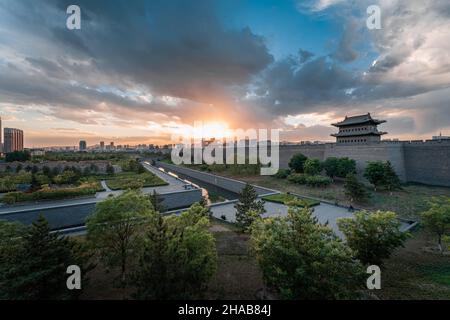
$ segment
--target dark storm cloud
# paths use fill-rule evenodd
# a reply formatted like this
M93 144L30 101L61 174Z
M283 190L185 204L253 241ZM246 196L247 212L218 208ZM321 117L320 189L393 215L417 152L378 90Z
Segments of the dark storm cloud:
M261 77L258 81L257 89L255 92L260 98L256 101L277 115L284 115L288 114L293 115L313 111L316 107L325 103L337 103L348 100L347 90L353 87L357 84L357 80L352 74L341 67L334 61L322 56L311 60L302 64L295 57L291 57L275 62L272 66L262 73Z
M76 65L68 63L67 59L90 60L91 74L85 76L97 78L99 73L116 78L129 84L143 86L156 95L169 95L208 103L212 97L224 95L228 86L246 84L253 75L264 69L273 59L265 46L263 38L252 33L251 29L235 30L225 30L214 12L213 2L205 0L189 1L147 1L135 0L131 6L129 1L76 1L82 12L82 29L73 31L65 29L66 7L73 2L49 0L28 2L26 6L13 6L19 29L26 30L42 41L54 44L58 51L51 53L64 61L60 61L78 82ZM66 76L63 70L58 68L58 64L43 57L34 57L31 43L27 61L51 78L60 78ZM40 16L48 14L49 18L42 21L47 27L33 28L28 15L32 15L40 8ZM61 97L51 97L51 90L42 85L35 86L32 90L43 90L43 94L48 97L49 103ZM8 86L12 93L18 89Z

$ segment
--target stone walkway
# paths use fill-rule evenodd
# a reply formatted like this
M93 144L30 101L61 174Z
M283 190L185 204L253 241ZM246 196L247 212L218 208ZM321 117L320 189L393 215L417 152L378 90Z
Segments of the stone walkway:
M353 217L353 213L348 211L346 208L340 207L325 203L321 203L320 205L313 207L315 216L317 217L320 223L327 223L339 237L343 238L343 234L339 229L337 225L337 220L340 218L349 217ZM235 201L211 207L212 214L215 218L222 219L222 215L226 217L226 221L231 222L235 222L236 211L234 207ZM285 205L266 201L265 206L266 212L262 217L286 216L289 208ZM401 230L405 230L410 224L401 221Z

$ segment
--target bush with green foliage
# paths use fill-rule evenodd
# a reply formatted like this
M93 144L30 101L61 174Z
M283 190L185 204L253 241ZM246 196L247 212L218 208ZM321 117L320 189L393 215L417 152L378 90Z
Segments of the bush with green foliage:
M370 183L374 185L375 190L379 187L383 187L390 191L401 188L401 183L399 178L396 173L389 161L384 162L382 161L369 161L367 166L365 170L364 176Z
M16 151L8 153L6 153L5 157L5 161L8 162L12 162L16 161L23 162L28 161L31 159L31 155L29 151L25 150L26 151Z
M429 203L429 209L421 214L422 222L426 228L437 236L438 247L441 252L442 250L442 240L446 235L450 236L450 197L434 197Z
M381 187L384 183L384 179L385 169L384 165L382 161L369 161L366 168L364 173L364 177L375 187L375 191L380 185Z
M349 299L358 297L358 291L364 284L364 271L362 265L353 258L354 252L339 239L328 226L320 224L310 209L289 208L288 217L280 217L257 220L251 228L251 238L252 248L263 274L264 279L268 286L276 290L282 299Z
M99 189L97 181L92 183L87 183L78 187L59 189L41 189L37 191L31 193L19 192L10 192L4 195L0 200L2 202L6 204L13 204L21 202L31 201L48 200L54 200L71 198L92 195L96 194Z
M290 194L286 194L282 193L280 194L276 194L265 196L262 199L266 201L272 202L279 203L291 206L308 207L312 207L320 204L320 201L301 197Z
M363 210L355 213L353 218L342 218L338 220L338 226L345 236L348 244L357 254L357 258L366 265L377 265L381 266L384 260L388 258L396 248L403 246L404 241L408 238L408 233L400 231L400 222L397 218L396 213L388 211L381 211L371 212Z
M386 189L390 191L394 190L402 188L401 187L401 182L399 178L394 169L389 161L384 162L384 172L383 185Z
M258 196L254 188L250 184L246 184L245 186L239 194L239 201L233 206L236 210L236 223L238 227L244 231L247 231L248 229L255 220L257 216L259 216L265 212L264 201L258 200Z
M89 268L88 263L89 257L77 242L67 237L63 237L56 233L51 233L48 223L42 215L30 228L18 228L6 237L17 236L21 237L15 244L14 252L11 250L7 259L0 259L0 299L15 300L55 300L76 298L81 292L80 290L68 290L66 283L68 276L66 272L68 266L73 265L79 266L81 270L82 283L86 283L84 279ZM16 241L11 239L1 239L0 242L7 241ZM1 236L5 236L4 232L0 232ZM5 225L0 227L2 230Z
M287 178L287 180L293 183L302 184L306 184L307 175L306 175L302 173L291 173Z
M289 169L279 169L277 173L273 176L276 178L281 179L285 179L291 174L291 170Z
M297 173L303 173L304 165L305 162L308 158L304 155L300 153L296 153L298 154L293 155L288 164L289 168L293 171Z
M214 237L208 230L209 222L207 210L199 204L195 204L179 216L173 215L166 218L159 215L149 223L143 249L141 253L137 269L132 278L132 283L136 289L135 298L140 299L155 299L159 300L178 299L191 299L201 297L205 291L208 283L217 268L217 255Z
M303 171L304 173L308 175L317 175L321 173L322 167L320 161L317 159L308 159L304 162Z
M346 196L351 202L355 201L357 202L361 202L367 199L369 194L368 193L363 183L359 182L355 174L354 174L349 173L347 176L344 183L344 191Z
M323 176L319 175L315 175L311 176L307 176L306 179L306 185L313 187L324 187L329 186L332 182L332 180L328 177Z
M288 181L298 184L311 186L312 187L325 187L331 184L332 180L328 177L323 176L319 175L314 175L314 176L303 174L295 173L288 176Z

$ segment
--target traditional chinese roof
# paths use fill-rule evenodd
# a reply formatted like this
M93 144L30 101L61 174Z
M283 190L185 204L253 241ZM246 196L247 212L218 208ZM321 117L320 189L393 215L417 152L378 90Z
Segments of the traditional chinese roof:
M341 132L333 134L331 134L331 136L336 137L349 137L366 136L375 135L380 136L386 134L387 134L387 132L377 131L369 131L365 132Z
M349 126L365 124L374 124L378 125L387 121L383 120L373 119L370 114L371 113L366 113L368 114L354 116L350 116L350 117L346 116L344 120L340 122L332 124L334 126L338 127L345 126Z

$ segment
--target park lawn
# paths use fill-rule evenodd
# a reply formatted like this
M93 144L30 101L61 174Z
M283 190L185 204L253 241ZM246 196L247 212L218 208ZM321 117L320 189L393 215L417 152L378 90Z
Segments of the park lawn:
M387 210L396 212L400 217L410 219L418 220L420 213L426 210L428 206L427 202L436 196L445 196L450 197L450 188L415 184L408 184L403 186L402 190L395 191L391 193L387 191L374 191L370 188L366 188L370 194L369 201L362 203L352 204L355 207L370 210ZM289 192L338 203L347 207L351 204L345 195L342 182L336 182L325 188L316 188L292 183L284 179L278 179L274 177L257 175L251 176L238 176L226 175L236 179L256 185L273 189L278 190L285 193Z
M320 204L320 201L315 200L307 198L297 196L290 194L283 193L281 194L275 194L262 197L262 199L271 202L279 203L287 205L289 202L297 200L301 200L306 206L311 207L315 206ZM305 206L300 204L296 206Z
M0 199L1 202L12 205L18 203L34 201L51 200L59 200L76 198L78 197L91 196L95 195L99 191L103 191L103 189L98 181L87 181L82 183L78 186L59 186L56 188L46 187L36 191L32 192L10 192Z
M168 183L163 180L152 173L146 172L140 174L132 172L122 172L113 175L105 179L107 185L110 189L115 190L127 189L129 185L137 181L141 181L143 183L143 187L151 187L168 185Z
M436 253L431 253L423 248L436 247L436 238L421 230L413 232L413 237L406 241L404 248L399 248L384 264L382 268L382 273L381 290L376 290L375 294L382 299L406 299L415 300L430 299L434 300L439 299L450 299L450 255L443 255Z

